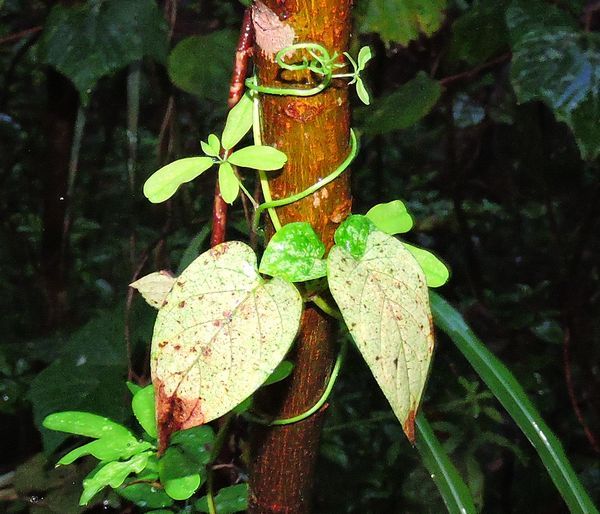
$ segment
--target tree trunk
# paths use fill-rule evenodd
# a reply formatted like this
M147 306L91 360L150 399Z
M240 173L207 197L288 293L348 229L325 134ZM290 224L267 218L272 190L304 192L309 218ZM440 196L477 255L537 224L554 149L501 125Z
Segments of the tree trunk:
M346 83L334 83L318 95L308 97L261 95L264 144L275 146L287 154L289 160L282 173L270 181L273 199L282 198L303 190L330 174L349 153L349 109ZM281 427L258 428L253 432L249 513L308 513L311 506L313 473L318 451L319 438L324 410L301 422ZM350 0L298 0L288 3L278 0L255 1L253 12L256 45L255 58L260 84L278 87L301 87L310 85L314 77L296 72L283 72L273 60L277 51L295 42L318 42L331 53L346 51L350 30ZM304 412L318 401L325 387L337 349L333 337L333 320L311 306L307 306L292 356L296 366L291 379L270 388L258 400L261 408L276 417L289 417ZM301 201L279 209L278 214L283 224L295 221L309 221L329 249L333 243L333 233L341 221L350 213L351 203L349 175L346 171L340 178Z

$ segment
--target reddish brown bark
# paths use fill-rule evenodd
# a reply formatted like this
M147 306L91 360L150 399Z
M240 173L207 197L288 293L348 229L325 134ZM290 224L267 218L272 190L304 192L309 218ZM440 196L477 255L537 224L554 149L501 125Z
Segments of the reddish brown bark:
M303 190L332 172L348 154L349 122L348 96L345 84L335 83L320 94L310 97L262 95L264 143L284 150L289 160L282 173L270 180L273 198L281 198ZM253 436L249 512L256 514L286 513L297 514L310 512L313 476L323 415L323 411L297 424L268 428L257 428ZM282 72L274 61L274 52L289 44L290 33L294 36L293 42L318 42L332 53L345 51L350 31L350 0L298 0L292 1L268 0L254 3L254 26L256 34L255 58L260 84L278 87L301 87L315 80L308 74ZM261 408L276 417L290 417L303 412L316 403L324 390L336 351L332 320L316 309L307 307L292 356L296 366L290 381L271 388L259 399ZM328 247L332 246L334 230L350 211L349 173L345 173L337 180L307 198L277 210L283 224L293 221L309 221Z

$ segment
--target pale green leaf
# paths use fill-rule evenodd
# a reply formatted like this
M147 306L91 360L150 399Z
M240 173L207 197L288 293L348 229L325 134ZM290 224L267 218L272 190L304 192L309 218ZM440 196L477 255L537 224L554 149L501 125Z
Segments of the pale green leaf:
M150 384L139 391L135 394L132 400L132 409L135 416L138 421L147 434L155 439L157 435L155 409L155 398L153 386Z
M285 225L273 235L263 254L259 269L261 273L279 277L291 282L300 282L319 278L326 275L326 264L322 258L326 250L325 246L309 223L303 222L293 222Z
M357 58L358 66L358 71L362 71L366 65L373 57L371 49L369 46L363 46L360 50Z
M144 194L149 201L153 203L159 203L168 199L175 193L179 186L194 179L211 167L214 163L213 159L207 156L186 158L175 161L161 168L153 174L146 180L143 190Z
M219 172L218 176L220 193L224 201L231 205L238 196L240 187L239 185L239 181L231 165L227 162L223 162L219 167Z
M91 455L100 460L107 461L128 458L138 453L148 450L152 446L148 442L136 440L132 435L128 435L116 434L93 441L76 448L62 457L55 465L68 465L80 458L87 455Z
M286 154L270 146L266 146L252 145L236 151L228 158L228 162L238 166L268 171L281 169L287 161Z
M199 256L178 278L163 307L159 310L153 336L151 364L154 385L161 388L163 401L157 405L159 425L164 411L168 415L170 405L176 401L179 409L191 414L185 428L208 422L224 414L240 403L261 386L285 356L297 332L302 308L302 299L294 286L278 278L266 282L258 273L255 254L250 247L240 242L234 241L219 245Z
M397 239L380 231L366 232L365 251L357 260L345 249L337 245L331 249L328 259L328 278L330 289L357 346L400 422L408 438L414 441L414 420L426 381L434 343L428 297L428 291L422 270L412 256Z
M449 271L445 264L432 253L426 250L414 246L405 242L401 242L410 253L411 253L422 269L425 275L428 286L433 288L442 286L449 280Z
M114 488L120 487L128 476L132 473L139 473L144 469L152 452L146 452L137 455L126 461L119 461L109 462L105 464L102 463L89 474L83 481L83 492L80 499L80 505L86 505L93 497L98 492L102 489L107 486Z
M221 148L221 144L218 138L215 134L210 134L208 137L208 142L201 141L201 147L204 153L208 156L218 158L220 153Z
M366 215L377 227L380 230L391 235L408 232L413 226L413 220L408 212L404 203L399 200L395 200L390 202L376 205L369 210Z
M361 78L359 77L356 82L356 89L357 95L362 102L366 105L370 105L370 97L368 92Z
M161 307L167 294L171 289L175 281L175 279L171 273L164 271L154 272L139 279L129 285L131 287L139 291L139 292L149 305L158 309Z
M105 417L86 412L70 411L65 411L48 415L43 421L43 426L48 429L63 432L95 438L114 436L132 436L131 432L125 427Z
M203 481L204 476L199 473L199 469L194 462L190 461L182 450L176 447L169 447L159 461L159 474L161 483L166 493L172 498L176 500L185 500L194 494Z
M248 132L251 129L253 121L253 101L248 91L241 98L239 102L231 109L228 115L222 136L222 143L224 148L229 150L236 146L239 142Z

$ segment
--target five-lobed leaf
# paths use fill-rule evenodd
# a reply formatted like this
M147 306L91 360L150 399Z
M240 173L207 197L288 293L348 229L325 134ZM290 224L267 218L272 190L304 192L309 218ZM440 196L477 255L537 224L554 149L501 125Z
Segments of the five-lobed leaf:
M229 162L222 162L219 167L219 171L218 176L220 193L224 201L229 204L232 204L238 196L240 187L239 180L234 172L233 168Z
M222 144L225 149L229 150L236 146L239 142L251 129L253 122L253 102L250 92L246 92L241 98L239 102L229 111L224 129L222 135Z
M305 222L293 222L285 225L274 234L265 250L260 264L259 271L270 276L279 277L291 282L301 282L319 278L326 275L326 263L322 258L326 249L324 244L319 238L310 224Z
M367 224L361 223L359 232L344 230L346 222L337 229L343 231L340 238L336 232L336 242L351 240L353 245L335 245L328 255L328 278L330 289L357 346L403 427L408 438L414 442L414 419L426 381L434 344L427 288L422 270L408 250L395 238L378 230L366 230ZM349 218L351 226L356 224L355 215ZM357 241L362 235L366 239L361 246ZM349 252L360 246L362 252ZM353 236L347 239L348 232Z
M270 146L252 145L236 151L227 159L230 163L238 166L268 171L281 169L287 161L286 154Z
M197 177L212 166L215 163L211 157L204 156L200 157L191 157L177 160L161 168L149 177L146 181L143 188L144 194L149 201L153 203L160 203L170 198L182 184L190 181Z
M294 286L278 278L266 281L258 274L255 255L252 249L243 243L234 241L219 245L201 255L181 274L158 314L153 335L151 364L153 381L157 392L157 414L159 429L159 447L164 448L171 432L203 424L221 416L239 404L260 387L285 356L297 332L302 308L302 299Z

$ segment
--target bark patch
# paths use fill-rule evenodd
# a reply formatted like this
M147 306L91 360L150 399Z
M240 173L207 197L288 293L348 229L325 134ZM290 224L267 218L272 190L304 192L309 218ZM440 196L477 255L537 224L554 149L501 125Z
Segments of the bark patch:
M252 10L252 18L254 27L256 44L270 61L275 61L275 56L280 50L293 44L295 37L295 31L290 25L280 20L276 13L260 1L256 1L253 5Z

